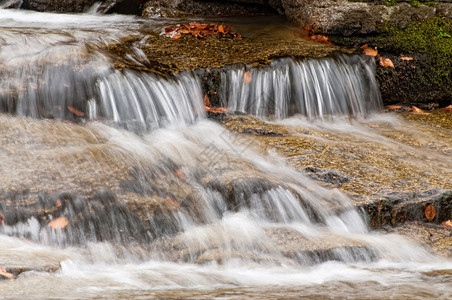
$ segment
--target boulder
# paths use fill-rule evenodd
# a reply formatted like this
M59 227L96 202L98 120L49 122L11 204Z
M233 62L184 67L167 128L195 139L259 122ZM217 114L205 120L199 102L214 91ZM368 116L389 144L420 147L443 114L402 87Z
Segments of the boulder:
M316 31L324 34L343 35L368 34L378 32L378 25L388 22L392 22L401 27L405 27L410 22L416 20L424 20L435 17L437 8L423 5L417 8L405 3L398 4L393 6L387 6L373 3L361 2L350 2L346 0L283 0L282 4L288 19L301 25L312 25Z
M208 16L242 15L275 14L283 12L282 5L280 0L239 0L217 1L178 0L152 0L145 3L142 15L146 17L175 17L187 14L192 14Z
M24 0L20 6L21 9L26 9L44 12L56 12L61 13L72 12L76 13L77 12L83 12L89 9L97 0L67 0L63 1L53 0Z

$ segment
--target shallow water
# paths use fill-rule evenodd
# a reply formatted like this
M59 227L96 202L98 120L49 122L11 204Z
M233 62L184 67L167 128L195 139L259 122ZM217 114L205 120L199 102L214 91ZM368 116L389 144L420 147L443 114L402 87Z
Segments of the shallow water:
M57 15L0 9L1 42L0 57L7 70L2 79L3 88L15 89L25 105L11 105L15 98L0 97L10 115L0 115L0 190L4 191L1 208L15 212L22 208L44 210L8 224L8 219L0 225L0 262L6 266L12 263L29 264L34 268L61 263L61 269L52 273L36 271L23 272L17 279L0 281L2 297L6 299L112 299L180 298L257 299L299 298L446 299L451 298L452 260L433 255L421 246L398 235L384 235L371 232L346 195L335 189L325 189L287 165L285 159L272 152L255 151L260 145L230 132L214 122L205 120L202 110L202 92L194 74L189 73L167 80L146 74L112 71L107 57L87 51L86 45L114 40L149 25L151 31L176 20L144 21L129 16ZM277 122L289 127L306 127L340 136L353 135L364 141L378 139L387 147L400 147L414 155L423 154L412 148L355 121L311 120L295 117ZM67 207L61 212L71 223L63 230L48 227L53 216L39 198L40 192L56 194L62 190L77 196L88 208ZM57 55L71 58L69 65L87 65L75 77L72 68L60 68L60 73L47 72L40 60ZM89 117L77 124L64 121L70 114L61 108L80 105L80 97L87 101ZM109 188L116 194L118 206L110 211L96 198L99 189ZM379 97L368 98L359 92L356 101L371 101L371 110L350 111L351 117L359 119L379 108ZM131 183L130 173L146 192L132 194L122 183ZM435 146L446 151L435 158L450 166L446 141L441 141ZM275 28L262 18L261 31L264 35ZM252 31L257 25L236 21L238 27ZM66 92L64 79L79 84L77 88ZM368 80L358 73L351 75L352 83ZM381 117L384 124L399 124L396 118ZM132 209L136 203L135 215L123 213L124 205ZM234 186L228 197L222 192L222 186ZM140 235L140 222L146 225L146 236ZM40 109L42 103L47 104L45 114ZM339 95L327 101L341 101ZM45 79L55 86L38 82ZM27 118L51 117L57 120ZM159 209L164 212L162 217L155 212ZM275 117L286 118L287 113Z

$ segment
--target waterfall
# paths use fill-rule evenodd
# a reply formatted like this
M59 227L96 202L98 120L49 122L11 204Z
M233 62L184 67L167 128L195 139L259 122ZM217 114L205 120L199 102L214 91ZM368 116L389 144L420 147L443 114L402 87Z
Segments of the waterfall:
M377 111L382 107L382 103L377 83L375 79L375 72L369 58L356 55L354 56L340 55L335 58L307 59L300 61L295 61L291 59L283 59L275 61L269 68L255 68L237 67L222 74L221 97L224 104L232 112L240 112L266 118L270 117L278 119L282 119L295 114L300 114L310 118L322 118L333 115L344 115L364 117L369 114Z
M415 157L428 167L433 161L439 174L451 174L448 152L433 154L405 141L406 137L416 136L417 131L403 123L370 119L381 108L381 103L370 58L353 55L295 61L289 58L276 60L268 67L231 66L221 69L218 96L230 112L255 116L225 116L239 122L266 123L259 119L279 120L265 125L281 128L272 135L239 134L206 117L200 72L185 72L165 78L149 73L117 67L100 45L120 42L122 37L146 34L153 23L128 16L64 15L0 10L0 277L4 270L22 274L11 280L0 280L1 295L7 298L197 298L301 298L307 296L346 298L360 290L359 299L375 293L381 298L404 295L450 299L450 261L440 259L415 243L397 235L376 233L369 230L365 218L348 196L336 188L325 187L300 172L305 154L348 156L353 163L363 163L358 155L341 152L342 142L368 155L378 148L388 153L387 166L401 159ZM297 157L299 164L277 153L278 147L296 148L298 144L288 141L292 132L294 138L305 139L306 151ZM447 147L447 134L442 132L441 143L429 135L432 149ZM395 136L385 134L396 128L406 129L411 135ZM386 147L364 148L373 142L382 143ZM261 143L268 136L278 145ZM377 172L372 164L366 171Z

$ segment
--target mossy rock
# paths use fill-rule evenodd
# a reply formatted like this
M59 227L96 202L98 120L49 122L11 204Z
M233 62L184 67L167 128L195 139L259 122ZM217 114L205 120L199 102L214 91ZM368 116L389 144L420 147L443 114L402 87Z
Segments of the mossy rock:
M389 22L380 26L381 34L369 36L345 37L330 37L334 42L340 45L360 45L367 44L378 49L379 55L390 58L395 65L394 69L377 66L377 76L385 103L406 102L436 102L443 106L450 104L452 99L452 19L436 17L429 20L412 22L402 29ZM413 61L405 61L400 59L401 55L413 57Z

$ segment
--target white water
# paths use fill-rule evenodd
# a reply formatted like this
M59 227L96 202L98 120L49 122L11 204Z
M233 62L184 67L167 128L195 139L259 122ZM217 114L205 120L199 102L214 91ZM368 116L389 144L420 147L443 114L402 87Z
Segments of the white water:
M307 59L298 63L288 59L281 60L262 70L256 69L247 70L243 68L237 68L222 75L223 88L221 94L226 106L232 111L250 114L260 117L272 117L276 119L282 119L298 113L308 117L309 119L322 118L333 115L346 115L363 117L379 110L382 104L374 74L373 68L369 62L370 58L357 56L352 57L340 56L336 59ZM246 75L247 72L251 82L244 80Z
M84 126L19 118L1 115L2 134L19 131L19 146L4 144L0 166L10 174L15 174L13 148L29 152L29 168L33 170L36 160L44 174L65 165L55 160L55 154L63 154L69 162L80 156L91 165L98 165L99 179L106 161L90 152L91 147L106 147L101 150L119 164L141 166L146 180L155 175L164 178L174 171L171 166L160 163L169 160L185 173L185 180L195 191L196 206L177 210L167 217L176 229L165 233L167 224L151 223L154 227L153 238L143 243L124 242L122 238L115 239L114 232L131 229L119 222L103 230L112 232L113 242L98 242L102 237L81 227L70 227L69 234L50 229L33 218L15 225L1 224L0 253L10 255L21 253L31 261L37 256L52 257L65 256L59 272L26 272L14 280L0 282L2 297L6 299L41 298L73 299L90 298L242 298L336 297L415 298L451 298L450 273L452 262L432 255L417 245L398 236L372 234L347 197L338 191L325 189L289 167L274 153L257 153L249 141L240 139L215 123L202 119L202 95L194 74L183 74L173 80L164 80L148 75L129 72L121 73L109 70L104 57L96 57L89 65L96 71L94 85L82 84L93 94L69 94L74 98L84 97L89 100L87 111L92 118L102 117L125 126L156 129L139 135L96 122L89 122ZM75 17L9 11L5 14L0 10L0 25L19 27L36 26L83 27L93 22L98 26L105 20L113 23L131 20L118 16L81 16L74 25ZM274 99L285 99L274 107L276 118L291 115L283 106L291 102L291 96L284 96L284 87L291 81L282 73L305 68L316 69L314 61L301 64L290 62L281 68L286 71L253 71L254 83L280 82L271 88ZM352 110L337 108L332 96L324 102L318 91L335 93L336 89L312 87L313 78L325 78L321 71L319 77L312 76L304 86L312 93L317 92L310 117L333 113L359 115L369 112L362 103L364 92L353 94ZM230 210L225 196L196 176L198 170L204 171L203 176L217 178L221 184L233 179L260 178L258 182L246 182L235 190L235 208ZM324 257L306 251L305 245L310 243L315 247L334 246ZM36 105L12 112L21 115L40 117ZM62 97L51 86L42 97L43 102ZM21 66L21 72L35 74L35 60ZM359 73L349 77L350 88L364 80ZM0 56L4 62L12 61L11 52L2 47ZM29 104L36 94L32 91L24 94ZM76 105L69 101L49 103L49 105ZM325 60L318 66L335 65L335 61ZM325 103L334 103L330 111L321 109ZM65 172L78 172L62 169L59 175L66 181ZM50 155L41 152L43 145L51 149ZM267 116L268 112L246 111L261 116ZM83 74L72 82L86 79L87 74ZM341 247L342 243L352 243L353 248ZM5 36L17 42L7 29ZM77 234L87 236L74 238L81 246L71 240ZM356 127L338 124L350 130ZM14 47L28 42L28 37ZM2 182L1 189L9 188Z

